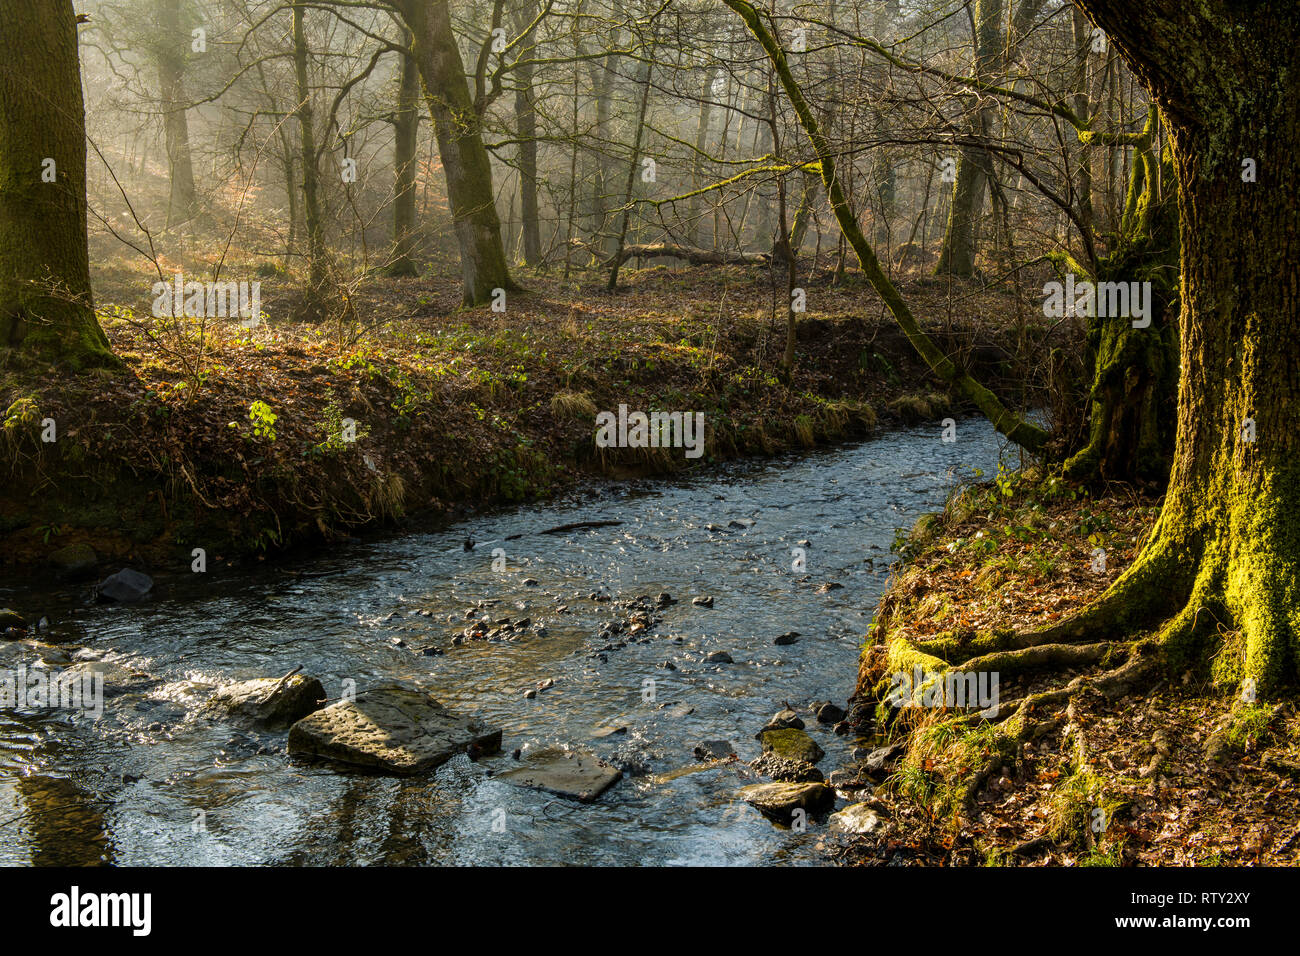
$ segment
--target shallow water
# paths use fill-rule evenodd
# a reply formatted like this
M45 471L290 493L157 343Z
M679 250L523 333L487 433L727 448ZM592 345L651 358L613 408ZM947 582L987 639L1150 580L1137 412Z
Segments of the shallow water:
M493 512L435 532L393 535L333 549L320 557L158 580L155 598L140 606L90 605L86 588L38 591L0 586L0 604L52 620L55 634L164 678L150 693L110 699L101 718L62 712L0 712L0 863L233 864L737 864L818 862L819 824L800 834L774 826L734 796L739 787L760 781L743 764L760 753L754 734L785 701L799 709L820 698L846 705L861 641L887 577L895 531L940 506L949 490L974 468L994 471L1001 446L986 422L962 421L957 443L942 443L937 425L893 433L863 444L799 457L731 465L690 480L640 482L557 503ZM504 728L503 753L474 763L461 756L424 778L388 778L300 763L286 756L284 733L247 733L196 715L210 685L257 676L278 676L300 665L335 697L348 677L361 689L396 679L420 685L449 706ZM558 745L587 749L635 768L594 804L584 805L494 780L492 774L516 766L509 752ZM588 596L607 592L616 602L663 591L677 599L655 626L599 658L596 651L627 636L599 637L600 624L631 613ZM464 611L482 600L490 618L529 618L547 629L516 641L450 643L465 626ZM844 762L853 743L802 713L810 731L825 751L824 773ZM691 754L697 743L729 739L742 762L702 767ZM623 524L554 535L537 534L558 524L611 519ZM753 526L712 533L705 525L753 518ZM626 724L627 734L594 739L594 728ZM797 543L806 538L806 571L792 570ZM774 637L792 629L802 635L794 646L773 646ZM731 653L733 665L702 663L714 649ZM556 683L529 701L522 692L544 678ZM496 548L505 549L506 571L492 570ZM696 595L713 595L712 609L692 605ZM428 644L446 648L442 657L420 654Z

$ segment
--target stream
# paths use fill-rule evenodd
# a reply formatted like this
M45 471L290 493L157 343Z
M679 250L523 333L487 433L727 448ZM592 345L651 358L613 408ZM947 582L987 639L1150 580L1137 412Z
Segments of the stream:
M146 692L109 698L102 716L62 711L0 711L0 864L237 865L581 864L732 865L817 863L822 824L801 833L775 826L735 796L740 787L764 781L745 765L761 751L754 734L788 700L827 755L819 765L825 774L846 763L856 741L816 722L806 708L815 699L846 706L863 637L888 578L896 529L907 529L977 468L994 473L1002 444L982 418L959 422L959 442L943 443L938 424L893 432L865 443L772 460L731 463L690 478L625 482L554 501L483 513L432 532L379 535L318 553L201 574L159 576L151 599L136 605L91 604L89 585L61 586L44 580L0 583L0 605L52 623L47 639L147 671L164 681ZM286 753L286 733L242 731L197 713L214 684L286 673L299 665L335 698L348 678L360 689L397 680L425 689L452 710L476 716L504 730L502 753L473 762L461 755L426 776L399 779L297 761ZM625 767L625 778L589 805L493 779L515 765L510 752L553 746L585 749ZM675 600L644 633L601 635L602 623L628 618L617 602L665 592ZM479 602L488 619L530 619L522 637L452 643ZM741 760L701 765L692 750L706 739L731 741ZM547 535L543 530L585 520L622 523ZM713 651L727 651L734 663L704 663ZM776 636L797 630L797 643L774 646ZM527 700L525 691L548 679L555 684ZM597 738L597 728L626 727L625 732ZM712 608L691 603L696 596L712 596ZM792 569L802 546L807 568Z

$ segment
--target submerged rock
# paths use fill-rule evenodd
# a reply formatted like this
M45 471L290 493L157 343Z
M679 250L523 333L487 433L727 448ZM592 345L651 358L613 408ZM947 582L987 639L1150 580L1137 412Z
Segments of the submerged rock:
M704 658L704 663L715 664L731 664L735 662L727 651L718 650L710 653Z
M692 603L697 606L709 608L713 607L714 600L712 596L705 595L693 598Z
M287 726L307 716L318 709L327 696L321 683L315 678L295 674L286 680L278 678L256 678L221 687L214 694L208 705L210 713L272 729Z
M397 685L375 688L361 693L352 701L340 701L311 714L292 725L287 744L291 755L316 757L399 775L414 774L432 770L459 753L469 753L471 757L498 752L503 732L488 727L479 720L450 712L441 703L422 691Z
M157 677L122 664L98 660L78 662L66 669L59 675L59 683L71 686L87 686L85 682L94 682L96 674L102 681L104 699L131 693L140 693L162 682Z
M21 615L9 608L0 608L0 633L4 633L8 629L13 628L21 631L27 629L27 623Z
M102 602L110 601L125 603L135 602L143 599L153 587L153 580L147 575L129 568L125 568L105 579L96 587L96 598Z
M771 819L784 823L790 822L797 808L811 814L826 809L834 803L834 791L821 783L778 783L752 785L741 789L740 797Z
M824 751L804 730L793 728L763 731L760 738L764 753L771 753L778 757L813 764L824 758Z
M551 748L534 753L525 759L521 767L507 771L496 778L514 785L541 790L583 802L592 802L623 777L623 772L591 754Z
M788 646L797 643L800 633L796 631L790 631L778 636L773 642L775 646Z
M706 740L694 748L694 756L700 760L724 760L737 756L733 746L728 740Z

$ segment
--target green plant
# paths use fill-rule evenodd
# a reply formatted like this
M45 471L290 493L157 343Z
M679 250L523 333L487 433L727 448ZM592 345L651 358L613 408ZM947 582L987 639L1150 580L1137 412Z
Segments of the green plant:
M247 415L252 427L251 432L240 432L246 438L250 436L273 442L277 439L274 427L278 417L265 402L258 400L251 404ZM237 422L230 422L228 427L234 429L239 427Z

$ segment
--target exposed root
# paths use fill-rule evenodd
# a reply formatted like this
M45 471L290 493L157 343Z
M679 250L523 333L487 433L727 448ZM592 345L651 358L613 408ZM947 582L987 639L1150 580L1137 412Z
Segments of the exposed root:
M967 814L973 812L977 798L986 783L1003 765L1008 753L1017 752L1027 742L1038 739L1058 729L1063 721L1067 721L1067 736L1071 735L1073 727L1077 748L1083 745L1073 715L1074 701L1079 694L1090 688L1113 700L1129 694L1137 684L1147 679L1156 665L1153 657L1147 653L1148 645L1136 645L1124 664L1095 677L1078 676L1066 686L1030 695L1000 711L992 720L1003 724L1001 742L987 761L972 775L963 792L962 805ZM1052 711L1054 716L1039 720L1033 714ZM1076 758L1086 759L1086 751L1076 751Z
M1047 644L1020 649L994 652L970 659L953 670L964 672L995 672L1004 676L1024 673L1030 671L1086 666L1099 662L1111 652L1115 646L1111 641L1085 645L1067 644Z

